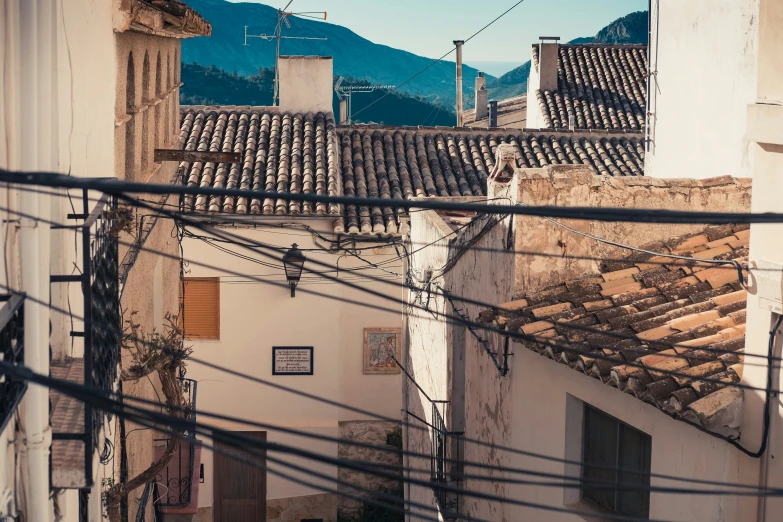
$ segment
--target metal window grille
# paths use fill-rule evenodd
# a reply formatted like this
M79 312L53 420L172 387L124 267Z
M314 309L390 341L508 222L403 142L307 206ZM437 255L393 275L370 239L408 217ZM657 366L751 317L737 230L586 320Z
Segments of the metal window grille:
M432 424L433 432L431 442L432 446L431 457L431 482L441 486L446 485L448 480L446 469L446 450L447 432L444 420L440 410L440 401L432 401ZM443 510L446 506L446 491L436 487L434 490L435 497L439 505Z
M78 497L79 511L79 522L89 522L89 489L80 489Z
M0 314L0 358L5 362L16 365L23 365L24 361L24 295L19 294L0 295L0 302L4 302ZM22 398L27 388L26 381L13 379L7 376L0 376L0 433L4 430Z
M84 214L68 214L67 219L84 220L83 224L55 226L52 229L72 229L81 234L82 246L81 274L72 275L54 275L49 279L53 283L63 283L76 282L81 283L84 301L84 331L72 331L71 336L84 338L84 384L110 393L117 379L120 360L121 319L119 306L117 201L114 196L104 194L88 214L86 210L89 206L88 191L84 190L83 195ZM94 480L92 474L94 453L97 447L105 413L84 403L84 429L82 433L53 433L54 440L81 440L84 444L86 487L92 487Z
M163 494L155 497L155 505L159 507L180 507L190 504L192 496L192 478L194 470L196 441L194 428L185 433L185 439L181 441L179 448L168 465L156 476L156 482L163 485ZM186 407L188 411L186 419L195 425L196 415L197 381L183 378L183 387L187 395ZM156 439L156 442L166 442L170 439Z

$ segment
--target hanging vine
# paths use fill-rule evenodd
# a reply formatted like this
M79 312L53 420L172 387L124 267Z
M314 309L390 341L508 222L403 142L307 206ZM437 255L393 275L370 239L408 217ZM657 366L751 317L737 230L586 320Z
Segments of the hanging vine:
M184 419L185 414L184 409L190 406L185 399L185 392L181 378L185 370L185 362L192 350L184 345L183 333L177 316L170 313L166 315L166 325L161 333L153 330L151 334L146 334L134 320L135 312L123 323L122 348L130 353L131 361L127 368L122 368L121 377L122 382L134 382L156 372L160 380L165 401L164 407L168 415ZM183 432L176 430L168 440L163 454L147 468L129 480L112 484L104 494L104 500L108 517L111 522L121 522L121 505L131 492L151 481L165 468L179 448Z

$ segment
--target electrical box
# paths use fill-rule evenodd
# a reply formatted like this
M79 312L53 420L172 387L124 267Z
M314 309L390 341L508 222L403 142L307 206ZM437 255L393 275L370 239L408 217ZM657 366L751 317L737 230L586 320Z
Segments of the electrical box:
M760 308L779 314L783 314L783 264L769 261L760 260L756 262L756 269L754 273L758 289L759 304Z

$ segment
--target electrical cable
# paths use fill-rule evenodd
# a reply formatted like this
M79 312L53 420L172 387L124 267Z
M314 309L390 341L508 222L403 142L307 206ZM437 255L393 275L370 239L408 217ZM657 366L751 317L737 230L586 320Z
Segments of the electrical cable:
M177 185L165 185L123 181L106 178L77 178L54 173L30 172L21 173L0 169L0 181L20 185L35 185L59 188L91 189L118 196L133 193L228 196L237 197L282 199L288 201L315 202L362 206L373 206L406 209L416 208L438 210L457 210L493 214L505 214L613 222L651 223L721 224L783 223L783 213L735 213L704 211L678 211L674 210L582 207L494 205L425 200L399 200L369 197L333 196L308 193L284 193L226 188Z
M452 53L457 48L455 46L442 56L434 60L421 70L401 83L397 85L392 89L388 91L381 97L361 109L352 115L354 117L392 93L397 91L399 88L408 83L426 71ZM525 0L519 0L508 9L463 41L463 45L468 42L504 16L523 2ZM346 120L342 120L339 125L344 124Z

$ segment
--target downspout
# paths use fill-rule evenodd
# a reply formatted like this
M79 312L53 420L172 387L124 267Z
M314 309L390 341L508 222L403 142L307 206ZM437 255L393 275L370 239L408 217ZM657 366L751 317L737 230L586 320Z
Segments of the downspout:
M404 483L404 500L410 501L410 481L411 477L410 460L408 456L409 449L409 430L408 425L410 418L406 412L409 410L409 396L408 381L402 378L402 401L403 405L402 416L403 461L403 472L406 476ZM408 365L410 352L408 328L408 316L407 305L409 297L409 291L406 285L403 283L404 302L402 312L402 360ZM410 259L408 255L403 258L403 274L408 274ZM410 508L405 508L405 522L411 522L411 517ZM405 281L407 281L407 275Z
M31 0L21 2L20 16L22 41L21 104L27 113L26 123L22 128L21 151L21 165L23 170L32 171L51 168L51 131L47 128L45 132L39 127L50 117L51 101L50 80L51 74L51 12L49 0ZM45 375L49 375L49 346L48 342L49 320L49 226L45 224L48 220L50 213L48 196L29 191L21 191L21 206L30 214L43 220L21 217L20 222L22 288L27 294L24 306L25 349L24 363L30 370ZM25 513L27 521L46 522L52 520L52 504L49 498L49 455L51 443L51 432L48 422L49 410L48 389L31 383L24 398L22 413L28 487ZM43 39L38 38L41 32L48 36Z
M645 150L645 174L647 174L647 168L649 159L650 145L649 139L650 137L651 114L652 94L650 86L652 82L651 70L652 52L651 54L652 36L652 0L648 0L648 32L647 55L647 105L645 108L645 138L644 142ZM656 31L656 41L658 35Z

